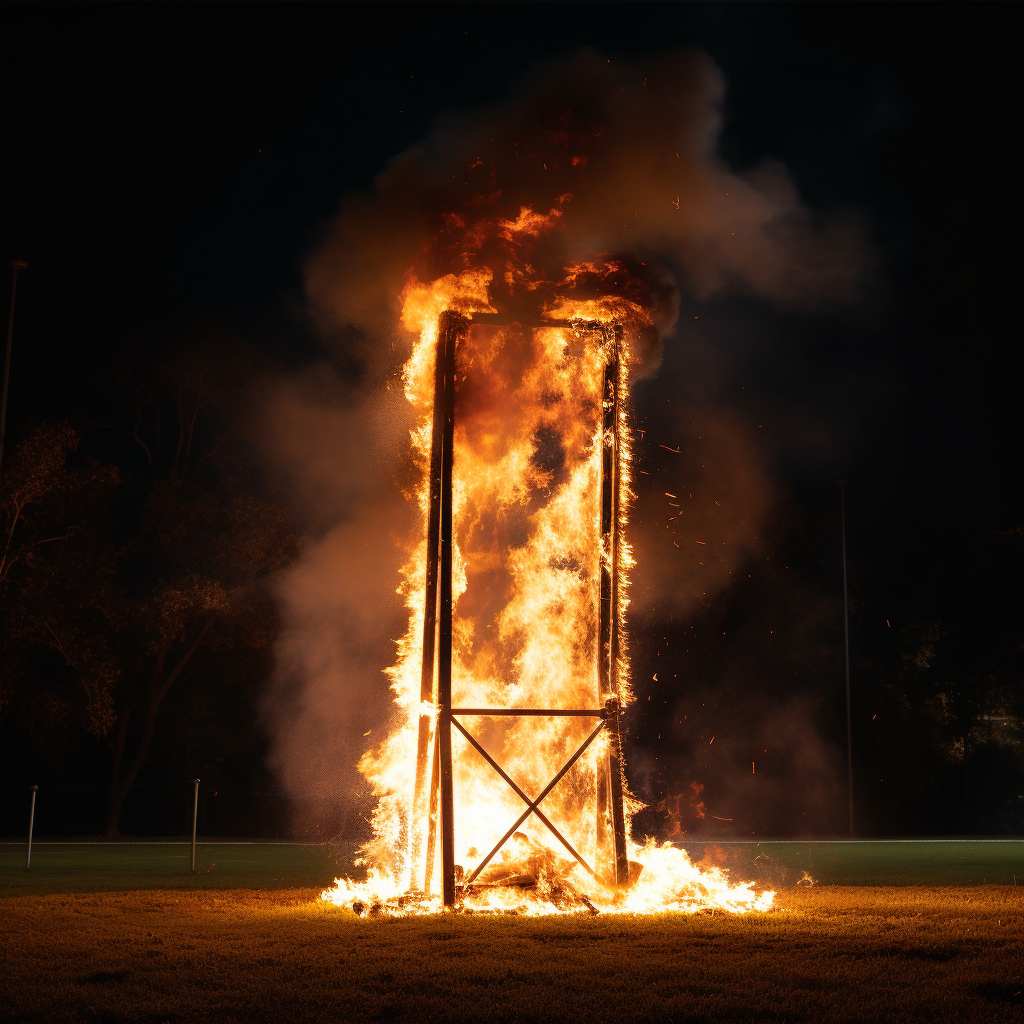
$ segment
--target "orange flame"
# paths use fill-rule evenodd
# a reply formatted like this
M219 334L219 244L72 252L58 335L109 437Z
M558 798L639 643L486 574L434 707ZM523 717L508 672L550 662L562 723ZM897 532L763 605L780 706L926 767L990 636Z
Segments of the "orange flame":
M615 285L629 275L613 258L571 265L558 280L546 280L530 263L530 246L560 223L557 207L544 216L523 205L516 217L458 226L479 250L484 234L505 245L500 269L474 265L424 283L411 274L402 296L401 325L416 336L404 373L405 395L420 418L410 440L422 477L415 499L426 523L435 347L440 312L490 313L532 294L533 326L474 324L457 349L453 495L453 706L483 708L594 708L599 703L598 664L601 565L613 556L602 547L600 515L604 383L609 341L590 325L620 323L628 328L620 359L619 443L620 537L624 536L630 493L627 411L629 328L651 324L645 308ZM633 883L625 892L585 872L537 817L531 815L462 897L463 910L535 914L608 909L626 912L768 909L774 894L731 883L719 870L700 871L682 850L648 841L627 844ZM388 670L399 720L385 741L365 754L358 765L378 800L371 821L374 836L361 850L369 875L363 883L341 878L322 897L332 903L393 914L440 910L440 897L424 894L425 851L414 839L413 801L419 716L437 711L420 703L420 685L426 552L425 525L410 550L400 589L409 610L409 628L398 644L398 661ZM465 725L526 795L539 794L595 726L584 717L465 717ZM456 863L468 874L522 813L524 803L457 731L453 733ZM608 755L604 731L543 802L542 811L591 866L599 862L596 797L598 774ZM623 626L632 553L626 539L619 539L617 617ZM631 702L627 649L622 642L617 667L622 706ZM624 797L627 820L643 805L627 792ZM439 892L439 857L429 891Z

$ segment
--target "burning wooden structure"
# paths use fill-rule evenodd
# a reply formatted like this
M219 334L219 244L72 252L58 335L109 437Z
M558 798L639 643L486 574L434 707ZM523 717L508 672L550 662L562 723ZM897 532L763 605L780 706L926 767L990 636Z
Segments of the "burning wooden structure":
M364 752L358 765L375 798L369 839L359 848L366 879L339 878L323 898L367 913L420 914L456 907L467 913L693 912L713 906L740 912L767 907L772 897L695 867L681 849L630 835L630 818L642 806L625 785L619 720L633 697L624 627L633 554L625 529L631 497L631 437L625 412L629 377L654 338L657 298L643 274L608 253L571 263L557 237L570 192L546 208L511 207L499 188L448 216L408 273L401 295L400 324L412 343L400 377L411 414L407 496L426 524L400 540L407 554L397 592L405 598L409 625L396 643L398 659L386 670L396 709L389 729Z
M411 279L403 294L402 325L415 336L403 373L404 393L416 414L409 438L417 482L406 494L417 504L423 525L409 538L401 587L410 616L395 665L388 669L398 714L388 734L364 753L358 768L374 787L373 836L360 849L366 879L338 878L322 899L367 915L403 916L456 909L466 913L515 914L698 912L714 908L740 913L769 908L773 895L692 864L683 850L651 839L637 843L628 827L640 805L624 784L620 718L633 698L624 625L633 555L625 529L631 496L627 391L634 346L651 321L642 305L615 294L625 269L609 261L569 267L556 295L522 302L491 302L493 271L474 267L427 282ZM536 223L524 214L506 233L531 239Z
M621 463L621 424L623 332L622 324L547 320L540 327L566 327L576 334L597 341L605 355L601 432L599 622L594 708L530 707L452 707L453 593L453 491L456 378L456 354L472 323L468 317L449 309L440 314L434 358L434 391L430 457L420 699L414 794L410 819L412 863L423 863L423 891L429 894L438 847L440 851L442 902L453 907L461 889L467 890L531 815L536 816L581 867L606 887L624 887L630 883L619 720L623 705L619 674L621 640L619 614ZM528 796L459 719L476 716L592 718L597 724L536 797ZM452 755L452 728L457 730L526 806L493 848L470 870L463 871L455 863L455 813ZM596 863L592 866L540 808L543 801L603 732L608 737L596 780ZM491 316L477 313L472 322L494 322Z

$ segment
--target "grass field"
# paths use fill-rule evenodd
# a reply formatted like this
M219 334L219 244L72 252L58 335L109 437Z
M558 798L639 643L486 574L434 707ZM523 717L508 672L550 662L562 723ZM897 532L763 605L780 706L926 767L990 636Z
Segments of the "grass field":
M341 848L321 844L205 843L197 845L196 876L190 873L190 847L189 843L147 842L43 843L33 845L31 871L25 871L25 845L0 845L0 893L96 892L147 889L249 889L270 890L328 886L339 872L352 872L353 846Z
M777 911L757 915L631 918L489 919L454 917L402 920L365 920L317 901L315 890L184 892L178 890L7 897L0 920L0 1019L11 1022L276 1021L814 1021L1020 1021L1021 899L1015 888L830 888L782 890Z
M0 1022L35 1022L450 1021L648 1021L823 1022L884 1021L1022 1021L1023 887L995 885L781 887L775 909L767 914L635 917L587 916L542 919L445 917L368 921L316 899L347 856L320 846L202 845L197 865L218 864L209 874L189 875L187 845L103 844L35 847L31 874L24 871L24 848L0 846ZM846 854L780 849L758 869L792 873L806 855L851 879L868 869L906 881L925 868L946 878L1019 869L1020 844L1001 844L997 853L934 847L914 853L846 849ZM716 859L750 859L753 851L724 848L708 851Z
M710 844L692 844L687 847L694 862L706 857L740 875L775 885L793 884L805 871L820 884L870 886L1015 884L1024 883L1024 840L965 839L911 840L883 840L781 841Z
M147 888L226 889L272 889L326 886L339 873L353 873L354 846L280 843L200 843L197 847L197 876L189 873L189 843L144 842L43 843L34 844L31 873L25 871L25 846L14 842L0 843L0 892L121 891ZM702 843L687 846L693 861L706 860L725 867L735 876L773 886L792 885L806 871L821 885L967 885L1024 883L1024 841L875 841Z

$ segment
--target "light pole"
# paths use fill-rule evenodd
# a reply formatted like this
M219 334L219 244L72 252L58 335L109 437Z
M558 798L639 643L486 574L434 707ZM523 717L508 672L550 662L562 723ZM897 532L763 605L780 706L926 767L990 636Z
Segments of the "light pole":
M2 389L2 398L0 398L0 464L3 459L10 367L13 332L16 290L18 271L27 269L28 263L22 260L10 260L9 265L12 269L12 284L3 378Z
M849 481L840 480L841 508L842 557L843 577L843 597L846 699L847 762L848 772L848 815L849 835L854 835L853 815L852 739L849 634L846 542L845 531L845 487Z

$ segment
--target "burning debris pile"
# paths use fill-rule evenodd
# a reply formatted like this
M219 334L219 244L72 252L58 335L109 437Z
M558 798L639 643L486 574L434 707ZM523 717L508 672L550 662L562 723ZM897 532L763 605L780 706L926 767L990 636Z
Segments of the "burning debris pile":
M630 498L629 372L656 366L659 339L676 317L675 290L665 271L631 254L587 250L578 219L566 230L574 204L595 204L585 174L606 143L599 112L585 104L546 111L544 124L504 125L519 138L503 156L475 156L432 196L435 218L405 276L400 323L413 339L401 384L418 421L411 438L419 483L407 496L421 511L418 534L410 540L401 589L410 615L397 662L388 672L398 711L389 737L364 755L358 767L374 792L373 838L361 849L366 881L339 880L322 898L361 913L399 915L451 908L480 913L641 912L768 909L774 895L695 867L680 849L630 839L629 821L641 805L627 790L618 727L632 700L625 625L632 554L626 531Z

